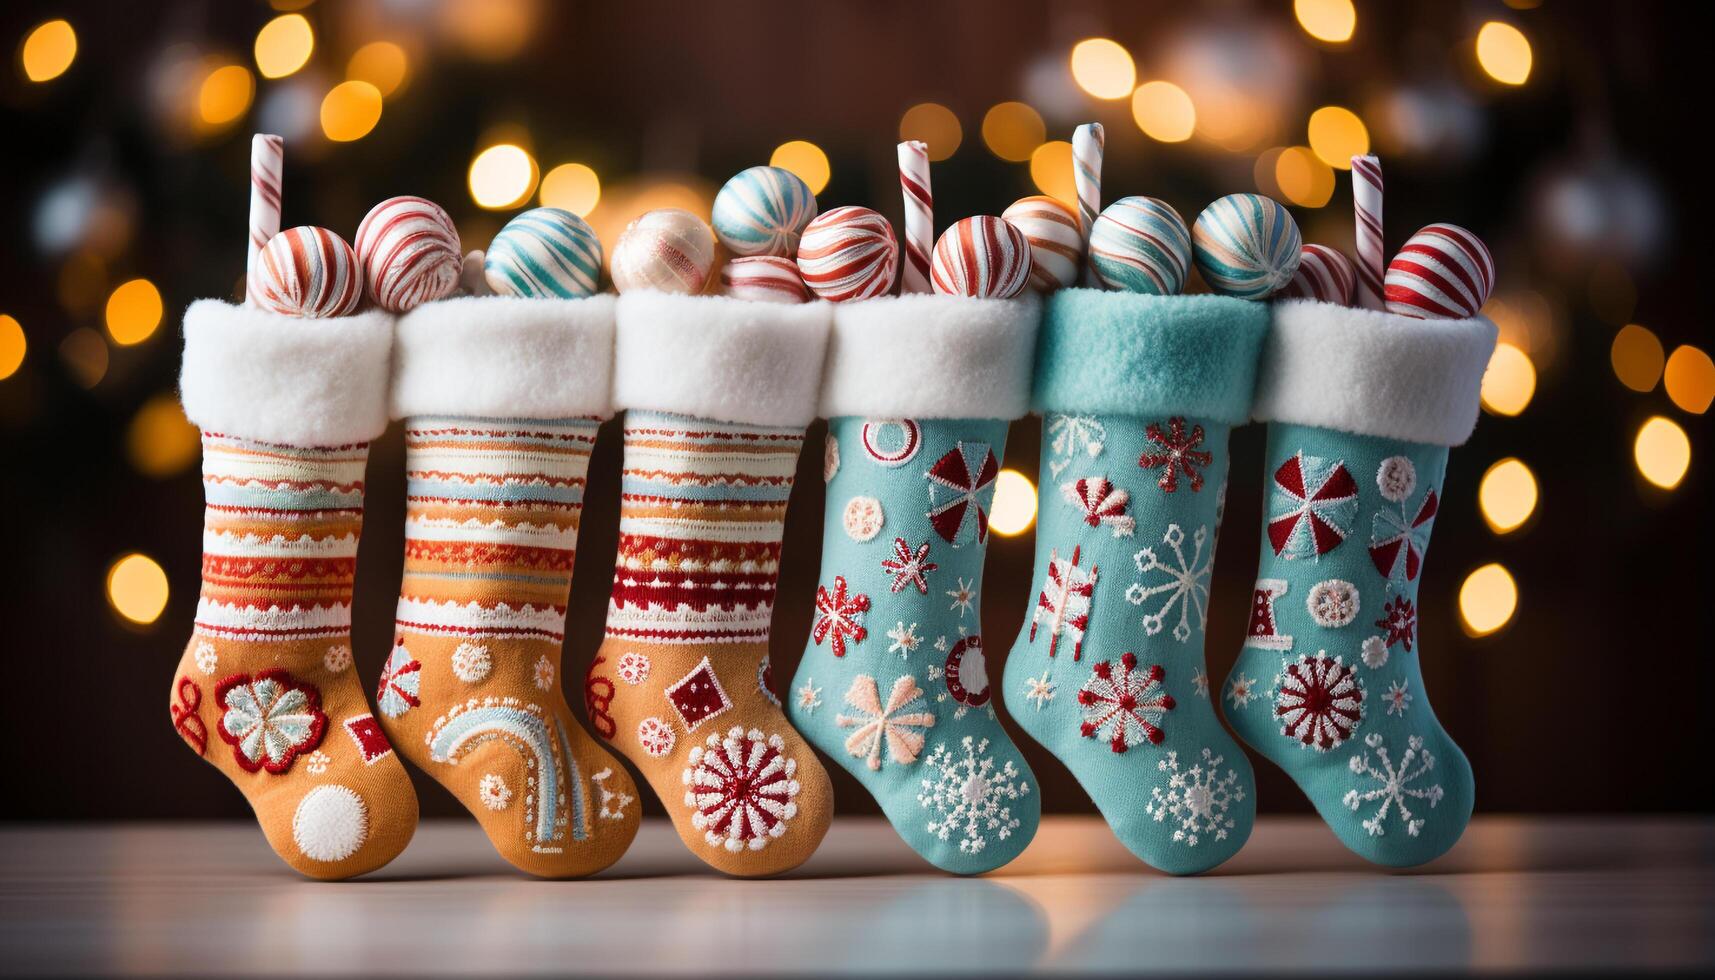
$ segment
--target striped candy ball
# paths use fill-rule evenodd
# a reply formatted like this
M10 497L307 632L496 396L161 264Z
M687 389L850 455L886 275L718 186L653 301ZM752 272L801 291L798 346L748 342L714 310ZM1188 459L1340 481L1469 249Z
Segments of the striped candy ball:
M1490 295L1495 280L1495 269L1491 254L1482 241L1466 229L1450 224L1432 224L1414 234L1391 261L1385 275L1384 288L1386 308L1395 314L1417 318L1462 319L1476 316Z
M1317 243L1302 245L1299 265L1291 281L1282 294L1287 297L1312 299L1344 306L1351 303L1356 282L1355 268L1343 252Z
M835 302L865 299L890 293L898 273L899 249L889 222L877 212L861 206L845 206L819 215L806 226L800 241L797 263L805 284L820 297Z
M363 270L369 296L384 309L396 313L405 313L422 303L448 296L457 286L463 261L459 236L449 215L439 206L421 197L399 196L377 204L360 223L355 242L356 254Z
M563 209L544 207L526 211L511 219L494 238L483 258L483 276L495 294L521 297L580 298L597 292L602 262L602 247L593 229L580 217Z
M694 295L703 292L713 271L715 244L712 233L699 217L683 209L665 208L647 212L631 222L615 244L611 260L612 279L619 292L647 290Z
M273 236L258 255L254 273L258 278L256 297L261 308L285 315L316 318L344 316L356 310L362 298L363 287L356 257L351 247L335 233L323 228L302 226L288 229Z
M1199 215L1192 232L1193 253L1198 268L1213 291L1240 298L1261 300L1290 284L1300 259L1301 237L1296 224L1284 206L1268 197L1252 194L1231 194L1215 201Z
M1076 281L1084 246L1076 215L1071 207L1054 198L1040 195L1023 198L1003 211L1002 218L1023 233L1029 242L1032 262L1029 285L1034 289L1045 292L1073 285Z
M1097 280L1107 288L1151 295L1174 295L1182 290L1191 259L1191 238L1179 213L1164 201L1144 196L1129 196L1113 202L1093 221L1089 246L1089 261Z
M749 256L732 259L721 270L720 279L724 295L738 299L783 303L800 303L809 301L811 296L800 275L795 260L779 256Z
M974 216L959 220L942 235L934 248L931 265L931 280L935 293L983 298L1011 298L1024 290L1031 277L1031 245L1025 234L1002 218L990 216Z
M723 244L736 256L766 255L791 257L796 252L802 232L819 211L816 199L804 181L790 171L770 166L756 166L739 173L725 184L714 199L711 220L714 232Z

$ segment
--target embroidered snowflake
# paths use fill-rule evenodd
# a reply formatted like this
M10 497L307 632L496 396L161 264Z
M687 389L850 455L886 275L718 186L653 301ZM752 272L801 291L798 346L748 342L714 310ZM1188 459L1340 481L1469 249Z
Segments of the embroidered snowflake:
M199 670L206 675L212 675L217 668L219 659L216 649L212 643L204 641L198 643L195 649L194 659Z
M1286 663L1276 681L1276 714L1282 721L1281 734L1317 751L1328 751L1348 739L1364 714L1362 683L1352 668L1344 664L1341 657L1329 658L1324 650Z
M1263 696L1255 689L1256 680L1240 672L1230 681L1227 696L1235 708L1240 709L1247 707L1251 701Z
M1077 700L1084 714L1079 733L1086 738L1100 737L1108 741L1113 752L1120 753L1145 741L1159 745L1165 735L1159 726L1166 712L1176 706L1175 699L1163 689L1164 669L1158 665L1150 665L1140 671L1135 653L1127 652L1122 655L1117 673L1109 660L1092 665L1092 675L1079 691Z
M848 501L843 513L842 522L847 536L856 542L866 542L876 537L885 523L885 517L881 502L877 498L868 496L855 496Z
M1386 706L1386 713L1390 716L1397 714L1403 717L1414 697L1408 692L1409 680L1403 680L1390 683L1389 689L1383 696L1383 702Z
M649 676L651 668L651 660L644 654L633 651L621 655L617 661L615 670L620 679L630 685L636 685L642 683Z
M1388 645L1381 636L1372 636L1365 639L1361 646L1361 660L1368 667L1372 669L1378 669L1386 664L1389 658Z
M1285 461L1274 473L1270 515L1266 528L1266 535L1275 554L1289 560L1304 558L1317 559L1342 543L1351 532L1358 506L1357 485L1343 463L1306 455L1301 451Z
M635 801L635 797L622 791L608 789L606 782L613 777L612 767L605 767L591 776L591 783L597 788L599 795L599 806L597 815L599 819L616 820L623 819L625 807Z
M796 693L797 705L806 715L810 715L823 703L820 696L823 688L814 685L813 680L807 677L806 683L798 688Z
M323 660L324 669L331 674L339 674L350 668L353 662L353 654L350 646L344 644L330 645L324 653Z
M830 432L825 438L824 445L823 476L825 483L831 481L837 473L840 467L841 459L838 439Z
M1202 669L1198 669L1193 673L1192 682L1195 694L1206 699L1210 696L1210 683L1207 675Z
M946 591L946 595L954 599L948 610L958 610L961 618L972 609L972 605L976 598L974 584L960 577L956 589Z
M215 688L216 702L222 710L218 733L233 749L236 763L248 773L263 770L275 775L288 771L297 756L315 750L321 743L327 724L318 689L279 668L271 668L254 675L237 674L222 681Z
M485 808L492 811L502 811L508 807L514 794L500 773L490 772L482 776L478 785L478 799Z
M487 677L492 667L492 658L486 646L465 642L457 647L451 657L451 668L454 674L459 680L469 683L476 683Z
M1065 482L1060 488L1063 499L1079 510L1085 523L1092 529L1107 525L1114 537L1131 537L1135 530L1135 518L1127 513L1129 493L1101 476Z
M1215 841L1225 840L1236 822L1228 813L1232 805L1246 799L1236 771L1229 768L1223 776L1219 771L1224 758L1203 747L1200 762L1184 770L1180 769L1176 751L1169 751L1158 764L1158 770L1169 775L1166 785L1152 787L1150 802L1146 804L1145 812L1160 823L1170 818L1177 824L1171 840L1194 847L1210 833Z
M881 703L877 681L869 675L858 674L845 694L845 702L855 710L855 715L840 714L835 718L838 727L855 729L845 740L846 751L854 757L864 759L868 769L879 770L882 766L882 750L885 745L889 761L901 764L910 764L916 761L923 748L926 729L935 725L936 716L926 709L925 693L910 675L901 676L894 681L885 705Z
M1360 597L1357 587L1346 580L1330 579L1315 583L1307 593L1306 606L1313 621L1323 628L1338 628L1346 626L1355 620L1360 608Z
M818 646L831 637L830 647L836 657L845 657L848 638L852 644L862 643L868 636L863 620L871 604L870 598L865 594L848 595L848 587L844 576L836 576L832 593L825 586L818 586L816 602L816 619L812 634L813 643Z
M411 708L420 705L421 664L409 654L402 642L396 644L383 667L378 683L377 704L382 714L391 718L398 718Z
M1210 452L1197 449L1203 442L1206 433L1201 425L1193 425L1188 435L1185 430L1185 418L1176 416L1169 418L1165 432L1159 423L1150 423L1146 428L1145 437L1158 448L1141 453L1139 464L1142 468L1164 470L1158 480L1158 487L1169 494L1177 491L1181 474L1186 478L1192 491L1200 491L1205 478L1199 468L1206 468L1212 465L1213 457Z
M977 740L967 735L959 742L960 750L949 749L947 743L937 744L925 762L932 774L922 779L918 801L930 817L925 828L943 842L957 835L960 852L974 855L987 847L991 832L997 840L1006 840L1022 823L1012 813L1010 804L1029 794L1031 788L1011 759L998 769L988 751L989 739Z
M786 832L788 822L798 813L794 799L801 789L795 777L797 762L784 756L784 741L779 734L766 735L758 729L731 728L724 738L712 733L704 745L693 746L682 779L687 788L685 803L694 810L691 819L694 827L703 830L706 842L733 852L759 850Z
M555 667L551 660L545 654L540 656L533 666L533 679L536 687L545 691L550 689L554 686L556 676Z
M1385 632L1384 645L1389 648L1396 643L1402 644L1407 653L1411 651L1414 643L1417 623L1417 614L1414 606L1410 599L1400 595L1383 605L1383 617L1373 624Z
M676 742L676 734L671 726L661 718L654 716L644 718L638 725L637 732L638 742L648 756L658 758L663 757L671 752Z
M1142 622L1146 634L1152 636L1161 632L1169 615L1178 609L1178 620L1171 634L1180 642L1186 642L1192 634L1191 618L1194 610L1197 630L1206 629L1209 580L1212 570L1213 548L1206 557L1203 549L1207 538L1207 526L1199 526L1192 536L1194 550L1189 562L1183 553L1184 533L1178 524L1169 524L1162 540L1173 556L1173 564L1164 563L1153 547L1146 547L1135 554L1134 561L1140 574L1162 573L1163 579L1155 584L1135 583L1125 592L1127 601L1138 606L1157 596L1166 595L1165 600L1156 612L1144 615Z
M910 653L915 651L923 639L914 632L917 626L915 622L908 626L901 620L896 626L888 631L886 635L892 641L887 652L897 652L901 654L902 659L908 659Z
M937 652L944 654L948 652L950 645L947 637L943 635L938 637L933 646ZM930 671L930 679L936 679L939 675L937 669L931 666Z
M1080 567L1081 546L1075 546L1070 559L1059 559L1057 549L1051 549L1051 558L1043 586L1032 614L1028 640L1034 643L1039 625L1046 621L1049 639L1048 655L1054 658L1059 638L1066 635L1073 640L1073 660L1080 660L1082 642L1089 624L1093 596L1099 570L1096 565L1086 570Z
M1382 461L1377 470L1376 483L1379 491L1385 500L1395 503L1401 503L1409 498L1415 488L1417 476L1414 463L1406 456L1392 456Z
M893 555L881 561L882 569L892 575L891 592L896 594L913 585L921 595L928 595L927 574L938 569L938 564L928 561L930 543L926 541L913 551L905 538L895 538Z
M1049 678L1048 668L1045 668L1040 677L1031 676L1025 679L1025 697L1035 705L1036 710L1041 711L1055 696L1056 683Z
M1440 784L1424 785L1434 766L1433 756L1423 748L1423 738L1413 735L1408 738L1408 749L1396 767L1392 764L1382 735L1373 733L1364 738L1365 745L1377 756L1373 764L1368 752L1360 750L1348 760L1351 773L1361 777L1360 786L1369 788L1351 790L1343 798L1344 805L1355 813L1366 804L1380 801L1380 806L1360 825L1372 836L1384 835L1390 812L1394 812L1409 836L1417 837L1426 821L1413 815L1410 801L1426 801L1432 810L1445 795Z
M313 775L320 775L326 772L331 764L331 757L321 750L316 750L305 757L305 765L306 771Z
M1094 416L1081 415L1049 414L1045 423L1049 449L1055 458L1049 461L1051 476L1056 480L1079 454L1093 459L1102 453L1107 435L1104 425Z

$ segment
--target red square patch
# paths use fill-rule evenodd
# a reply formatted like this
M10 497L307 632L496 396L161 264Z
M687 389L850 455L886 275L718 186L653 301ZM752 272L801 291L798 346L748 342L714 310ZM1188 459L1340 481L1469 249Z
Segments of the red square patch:
M699 725L731 708L732 704L718 680L706 656L690 673L665 690L664 694L679 714L688 731L694 731Z
M348 733L356 744L365 763L372 764L392 751L392 747L384 732L372 714L367 714L347 719L343 724Z

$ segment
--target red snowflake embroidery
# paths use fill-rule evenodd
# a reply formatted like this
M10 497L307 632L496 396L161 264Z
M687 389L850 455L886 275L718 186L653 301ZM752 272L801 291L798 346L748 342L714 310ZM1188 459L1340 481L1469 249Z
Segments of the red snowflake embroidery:
M1120 669L1116 674L1110 661L1093 664L1091 677L1079 691L1078 698L1084 718L1079 730L1082 736L1092 738L1099 736L1108 740L1113 753L1122 753L1146 740L1158 746L1165 736L1159 725L1167 711L1176 707L1175 699L1163 691L1164 670L1160 665L1151 665L1139 672L1135 654L1126 651L1120 659Z
M1319 751L1326 751L1339 745L1349 738L1363 714L1363 687L1353 668L1343 664L1341 657L1328 658L1324 650L1314 655L1306 655L1286 665L1279 680L1280 688L1276 700L1276 714L1282 721L1281 733Z
M1401 596L1386 603L1383 608L1384 616L1375 622L1376 626L1386 632L1385 643L1390 647L1397 643L1403 644L1404 649L1408 652L1412 650L1417 622L1417 614L1413 604L1407 597Z
M830 646L836 658L845 656L848 636L854 645L867 639L867 630L862 624L864 615L870 608L870 598L862 593L848 596L848 585L843 576L836 576L832 593L824 586L818 586L816 602L817 618L812 632L813 643L818 646L831 636Z
M1205 478L1197 468L1212 466L1212 453L1197 449L1206 436L1200 424L1192 426L1188 437L1185 431L1185 419L1175 416L1168 420L1166 433L1158 423L1148 424L1145 435L1150 441L1160 447L1160 451L1146 451L1140 456L1139 465L1146 469L1165 468L1158 481L1159 488L1168 493L1176 492L1181 472L1188 480L1192 492L1200 491Z
M913 552L905 538L895 538L893 556L882 560L881 565L883 569L894 576L890 590L897 595L909 585L914 585L920 594L928 595L926 574L938 569L938 564L927 561L931 545L926 541Z
M691 821L708 843L730 851L759 850L786 832L787 822L798 813L794 799L801 788L795 777L797 762L784 755L784 740L777 734L765 736L761 730L733 727L724 738L711 734L704 745L693 747L682 779L687 788L685 802L693 810Z

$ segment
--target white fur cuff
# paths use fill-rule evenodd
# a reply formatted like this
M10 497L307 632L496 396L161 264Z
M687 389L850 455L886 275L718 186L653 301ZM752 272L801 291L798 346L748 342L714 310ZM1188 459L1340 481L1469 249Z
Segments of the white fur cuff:
M180 380L181 397L187 417L201 429L259 441L309 447L334 446L368 441L382 434L387 424L390 351L393 339L393 317L377 310L345 318L294 318L215 300L199 300L190 306L184 316L184 349Z
M606 294L568 300L490 296L455 298L422 305L397 321L392 411L396 418L424 415L549 419L610 415L615 299Z
M1015 419L1027 413L1041 304L1034 294L1015 300L981 299L940 295L914 294L838 305L820 402L823 417L856 416Z
M1264 350L1253 416L1258 420L1318 426L1368 435L1449 446L1462 444L1473 431L1478 415L1480 382L1497 339L1496 325L1482 317L1465 320L1425 320L1304 300L1279 302Z
M806 426L814 417L829 326L829 303L779 304L710 296L686 296L647 291L623 294L618 300L614 385L615 407L676 413L719 421L781 426Z

